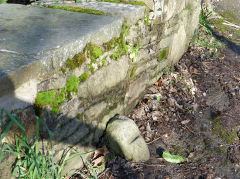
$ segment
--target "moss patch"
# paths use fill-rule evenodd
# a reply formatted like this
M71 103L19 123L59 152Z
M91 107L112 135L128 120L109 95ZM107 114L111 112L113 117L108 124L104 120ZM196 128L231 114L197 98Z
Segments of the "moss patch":
M224 11L220 12L221 17L222 16L229 21L233 23L240 24L240 22L239 21L231 11Z
M59 111L59 105L65 100L66 96L65 94L66 90L64 87L63 89L59 90L52 90L44 92L42 92L38 93L35 101L35 105L37 108L41 108L45 106L49 105L54 113L58 113Z
M77 94L78 90L78 86L80 81L78 77L73 75L72 74L69 80L67 80L66 87L66 91L70 94L72 92L76 92Z
M112 39L108 42L104 43L103 46L105 50L105 51L109 51L114 49L118 44L117 40L118 39L114 38Z
M165 48L161 50L158 55L158 61L162 61L163 60L167 57L168 53L168 48Z
M105 59L102 59L102 66L105 66L107 62L107 58L103 58Z
M229 131L223 126L225 125L222 125L222 120L220 119L209 119L211 120L213 124L212 129L212 133L220 137L224 141L229 144L235 143L233 142L237 140L238 140L237 134L237 130Z
M135 67L137 66L134 66L131 71L130 76L130 78L133 78L135 74L137 68Z
M86 72L82 74L82 76L81 74L79 78L80 82L82 82L86 81L89 77L89 75L90 77L89 72Z
M128 53L128 47L126 43L125 36L129 34L129 27L128 27L125 25L123 25L122 28L120 35L121 36L117 39L115 39L114 44L115 47L116 45L117 49L110 57L115 60L117 60L123 55L127 55Z
M54 6L47 6L48 8L59 9L70 11L75 12L85 13L99 15L104 15L104 12L98 10L87 8L78 7L74 7L70 6L70 7Z
M89 43L86 47L85 49L87 52L87 57L88 57L92 60L99 58L104 53L99 46Z
M70 69L70 70L74 70L75 68L79 67L86 61L86 57L84 52L77 54L71 59L69 59L71 58L67 59L66 63L66 67Z
M147 25L151 24L150 23L149 16L146 16L145 21L144 19L144 24Z
M193 6L192 4L188 4L184 9L185 10L192 10Z
M146 6L144 2L135 1L129 2L121 0L101 0L104 2L118 3L127 4L138 5L142 6Z

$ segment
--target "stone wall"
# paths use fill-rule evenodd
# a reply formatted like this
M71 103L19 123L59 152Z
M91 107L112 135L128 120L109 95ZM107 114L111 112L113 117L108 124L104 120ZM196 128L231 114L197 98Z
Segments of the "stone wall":
M60 160L65 150L70 147L74 147L81 153L92 151L98 142L103 133L110 118L117 114L127 115L135 106L144 93L145 89L156 82L162 74L161 72L165 67L170 66L177 62L181 57L187 48L190 40L198 24L198 20L200 9L200 0L155 0L153 10L145 9L140 9L136 18L129 16L124 16L124 12L114 14L123 17L124 21L122 25L122 29L116 37L107 42L100 39L106 37L108 32L103 31L96 36L99 40L95 40L96 43L89 42L82 50L66 59L64 63L60 65L60 70L53 73L37 79L37 93L34 104L35 114L45 121L53 132L53 149L56 161ZM67 164L64 171L70 171L80 167L84 164L77 159ZM79 4L74 6L91 6L93 8L100 7L99 2L90 2L93 4ZM48 149L50 145L47 135L43 142L43 148ZM19 111L22 113L32 111L30 107ZM33 128L28 127L32 122L26 122L26 128ZM47 134L44 128L42 130L43 134ZM69 6L71 5L65 4L61 6Z

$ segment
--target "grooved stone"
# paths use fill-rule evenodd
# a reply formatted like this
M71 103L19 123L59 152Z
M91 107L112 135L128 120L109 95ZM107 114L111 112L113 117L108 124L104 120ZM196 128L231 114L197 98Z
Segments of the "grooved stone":
M65 61L69 58L82 51L86 44L86 43L90 42L98 44L108 41L114 37L118 37L120 33L123 20L123 18L119 17L102 16L79 13L53 9L32 7L14 4L1 4L0 7L0 85L0 93L1 95L15 89L25 82L40 77L44 77L52 74L58 71ZM102 36L99 38L99 33Z
M137 126L134 122L134 121L124 116L119 116L117 115L111 119L108 124L106 131L106 139L111 150L113 150L115 153L120 155L124 157L128 160L132 160L136 162L141 161L145 161L149 159L150 155L148 147L143 138L140 134L140 132Z

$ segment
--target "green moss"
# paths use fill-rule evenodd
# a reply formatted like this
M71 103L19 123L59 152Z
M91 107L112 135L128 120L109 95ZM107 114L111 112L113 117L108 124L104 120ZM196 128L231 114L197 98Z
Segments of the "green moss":
M118 49L118 50L113 53L110 57L115 60L117 61L121 56L122 55L121 50Z
M86 47L85 49L87 52L87 56L92 60L99 58L102 54L103 56L103 52L99 46L89 43Z
M88 8L76 7L69 7L53 6L47 6L48 8L59 9L70 11L75 12L85 13L99 15L104 15L104 12L97 10Z
M66 94L65 96L66 89L64 88L60 90L52 90L44 92L42 92L38 93L35 101L35 105L37 108L41 108L48 105L50 106L53 112L58 113L59 111L59 105L65 100Z
M161 61L167 57L168 53L168 48L165 48L161 50L158 55L158 61Z
M102 59L102 66L105 66L107 62L107 58L105 57L106 58Z
M130 76L130 78L133 78L135 74L137 68L135 67L137 66L134 66L131 71Z
M78 114L77 114L76 118L82 120L83 116L83 115L84 114L80 113Z
M38 93L36 98L35 103L37 106L41 106L42 107L52 103L56 93L56 90L52 90L50 91L42 92Z
M148 25L150 24L149 17L149 16L146 16L146 20L145 18L144 23L146 25Z
M81 74L79 78L80 82L82 82L86 81L89 77L89 75L90 77L89 72L86 72L82 74L82 76Z
M71 92L76 92L77 94L78 90L78 86L80 81L79 78L73 75L72 75L68 81L67 79L66 87L66 91L69 95Z
M234 12L228 11L224 11L220 12L220 15L222 16L229 21L233 23L240 24L240 22L239 21L233 13Z
M146 6L144 2L135 1L129 2L128 2L121 0L103 0L101 1L107 2L116 3L129 4L135 5Z
M93 64L89 64L89 68L92 74L94 74L95 71L92 65Z
M223 24L224 20L221 18L217 18L219 19L211 19L211 22L214 24Z
M114 38L108 42L104 43L103 46L105 50L105 51L109 51L114 49L118 44L118 42L116 38Z
M62 67L61 70L63 74L66 74L66 68L64 67Z
M74 70L74 69L79 67L86 61L86 57L84 52L77 54L71 59L69 57L66 62L66 67L70 69L70 70Z
M77 54L73 57L73 61L76 63L77 67L79 67L86 61L86 57L84 52Z
M192 4L188 4L185 8L184 10L192 10L193 6Z
M3 3L7 3L7 0L0 0L0 4Z
M120 34L120 38L123 39L125 38L123 37L129 35L130 31L130 27L126 26L128 25L123 24L122 27L121 33Z
M212 133L218 136L222 139L227 143L230 144L234 143L235 140L238 140L237 133L237 131L236 130L232 131L227 131L229 130L222 125L222 120L220 119L209 119L213 122Z
M168 66L167 66L162 70L163 72L163 74L169 74L171 72L171 68Z
M68 58L66 62L66 64L67 68L72 69L76 68L75 67L74 63L73 63L72 59Z

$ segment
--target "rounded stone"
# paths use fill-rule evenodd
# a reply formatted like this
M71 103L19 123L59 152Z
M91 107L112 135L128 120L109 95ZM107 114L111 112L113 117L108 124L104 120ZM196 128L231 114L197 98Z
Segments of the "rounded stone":
M121 156L126 158L127 160L131 160L135 162L141 161L145 161L149 159L150 155L148 147L143 138L140 134L140 132L137 126L134 121L124 116L121 116L117 115L111 119L110 120L107 126L105 139L106 138L108 145L109 148L115 153Z

